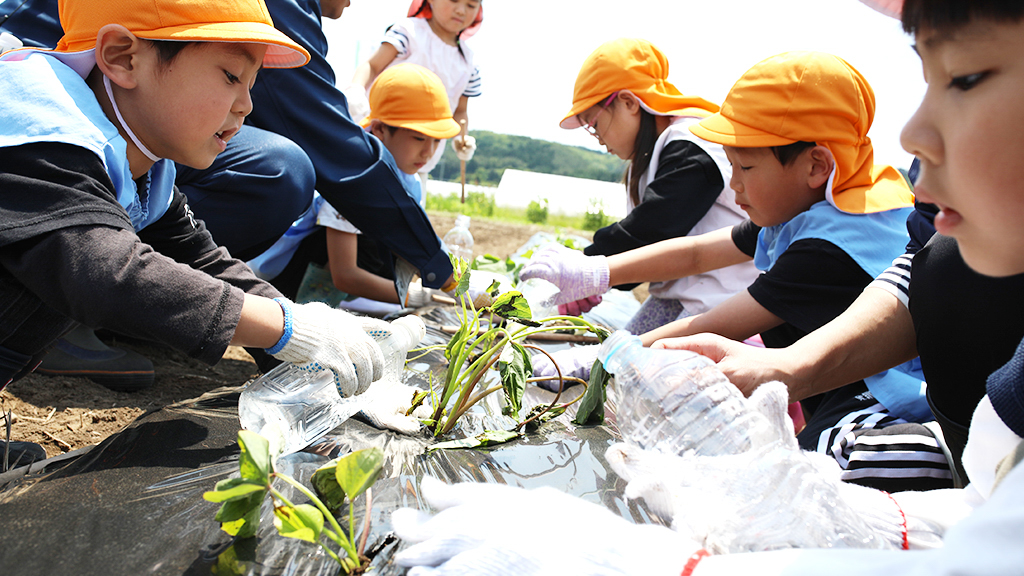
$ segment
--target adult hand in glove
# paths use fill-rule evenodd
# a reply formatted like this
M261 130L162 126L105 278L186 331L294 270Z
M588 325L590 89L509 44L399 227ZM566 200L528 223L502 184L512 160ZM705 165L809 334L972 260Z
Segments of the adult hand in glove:
M581 252L554 244L535 253L531 260L526 264L520 273L520 281L535 278L541 278L555 284L561 291L556 299L556 304L565 304L591 296L602 294L609 290L609 271L605 256L587 256Z
M423 479L422 493L426 502L438 511L434 516L408 507L395 511L391 518L396 535L412 545L395 556L398 565L410 567L409 576L420 576L432 574L497 576L504 575L567 574L678 575L692 553L700 549L697 544L662 526L634 524L618 516L606 508L546 487L529 490L498 484L465 483L448 485L428 476Z
M562 376L579 378L585 381L589 379L592 366L597 357L600 346L595 345L577 346L567 349L554 352L552 356L557 364ZM551 380L538 381L537 384L543 388L556 393L559 389L558 372L554 365L546 354L540 353L531 357L534 377L551 377Z
M476 149L476 139L472 136L467 135L465 136L455 136L451 141L453 150L460 161L469 162L472 158Z
M353 83L345 87L342 91L346 97L348 105L348 109L351 119L358 124L370 114L370 105L368 100L366 88L357 84Z
M601 295L594 295L578 300L558 305L558 311L560 315L579 316L589 311L602 302L603 298Z
M326 369L334 373L335 383L343 398L364 392L373 381L383 376L384 368L384 358L378 345L366 332L374 330L390 330L387 323L373 318L357 317L322 303L295 304L284 298L276 298L285 315L285 331L281 339L274 347L266 350L275 358L292 363L307 371Z

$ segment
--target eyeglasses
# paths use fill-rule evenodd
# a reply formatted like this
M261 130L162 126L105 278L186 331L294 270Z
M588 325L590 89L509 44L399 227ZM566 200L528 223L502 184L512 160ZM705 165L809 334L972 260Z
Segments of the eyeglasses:
M581 126L591 135L596 138L601 139L596 128L596 121L601 112L605 111L614 100L618 92L614 92L605 100L598 111L593 117L593 124L585 121L577 115L577 118L580 122Z

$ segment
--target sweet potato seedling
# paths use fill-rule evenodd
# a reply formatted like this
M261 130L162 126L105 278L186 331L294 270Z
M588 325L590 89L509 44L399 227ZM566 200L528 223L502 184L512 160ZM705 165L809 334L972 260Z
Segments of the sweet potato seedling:
M271 497L275 519L274 524L280 535L317 544L349 574L364 564L363 548L366 538L356 546L355 520L350 508L347 531L342 529L332 511L340 509L347 498L349 503L366 492L368 505L365 513L368 519L370 512L370 488L382 472L383 454L378 448L357 451L327 463L314 474L312 482L321 497L288 475L274 471L267 440L254 432L241 429L238 438L241 454L239 460L240 477L218 481L215 490L203 493L204 499L222 504L216 516L223 530L238 539L250 538L256 535L260 520L260 509L265 497ZM309 500L309 504L294 504L274 487L274 479L291 485ZM328 545L328 541L337 545L338 553Z

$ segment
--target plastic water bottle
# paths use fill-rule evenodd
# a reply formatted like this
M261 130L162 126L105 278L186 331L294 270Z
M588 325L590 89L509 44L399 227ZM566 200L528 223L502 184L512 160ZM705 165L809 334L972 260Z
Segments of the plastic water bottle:
M242 428L259 433L271 442L271 451L283 455L298 451L322 437L362 409L373 396L375 385L359 396L341 398L334 381L333 373L328 370L307 372L290 363L283 363L247 385L241 393L239 401L239 417ZM382 331L368 333L380 346L385 362L384 379L396 380L400 378L408 351L419 343L425 335L425 327L420 317L409 315L391 322L391 334Z
M623 440L644 448L679 455L690 449L701 455L720 455L741 453L778 437L766 418L754 409L710 359L689 351L644 348L639 338L621 330L616 332L603 343L598 355L607 372L614 374L614 385L608 388L609 399L615 404L615 417Z
M460 215L456 217L454 227L445 234L443 241L452 255L463 259L468 262L472 262L473 258L473 250L474 240L472 235L469 230L470 222L470 217L465 215Z

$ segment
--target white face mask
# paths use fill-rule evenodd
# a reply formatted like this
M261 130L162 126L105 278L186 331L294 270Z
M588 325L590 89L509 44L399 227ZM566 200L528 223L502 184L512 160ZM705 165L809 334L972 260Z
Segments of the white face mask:
M121 126L125 131L140 151L154 163L162 159L152 153L137 137L132 130L124 120L120 112L113 95L111 85L109 78L104 75L103 81L107 96L112 106L116 116Z

